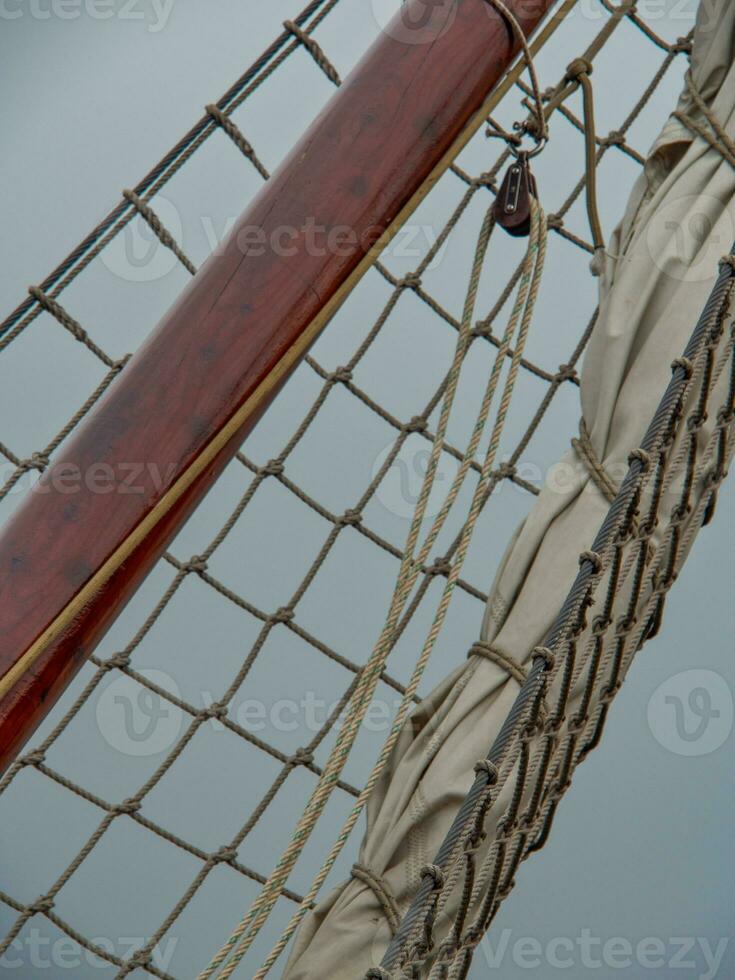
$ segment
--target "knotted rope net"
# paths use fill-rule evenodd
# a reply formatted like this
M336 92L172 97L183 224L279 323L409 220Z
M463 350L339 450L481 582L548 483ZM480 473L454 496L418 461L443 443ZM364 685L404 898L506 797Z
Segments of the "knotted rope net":
M583 432L578 437L554 419L560 402L576 411L577 370L597 317L587 267L600 248L605 163L613 155L633 172L645 162L629 135L646 111L669 113L671 98L685 72L689 41L659 36L630 3L601 2L583 51L572 50L562 22L544 50L544 76L554 66L558 83L542 93L551 144L563 142L582 175L562 186L544 187L543 154L538 161L541 206L533 206L530 242L499 244L491 210L503 171L538 124L535 90L519 71L489 127L502 149L481 135L465 151L426 202L442 214L442 226L412 266L398 253L380 259L304 363L221 481L225 489L193 519L29 748L0 781L0 803L17 812L17 793L48 792L78 807L74 833L35 898L21 877L15 895L0 882L7 924L0 955L15 951L34 922L67 937L117 976L266 976L330 875L344 872L359 816L408 714L436 672L429 659L436 646L464 655L486 603L487 554L497 555L497 527L485 517L512 487L512 513L527 511L540 489L523 467L530 446L548 445L550 460L570 438L612 507L553 630L527 674L508 664L522 691L488 760L479 760L473 787L406 918L385 897L395 938L377 975L465 976L475 947L510 888L519 861L543 844L574 768L599 741L608 710L636 650L658 627L665 598L700 524L709 517L732 450L733 381L706 427L710 396L732 366L732 341L724 320L734 272L728 263L622 486L605 473ZM328 55L350 0L312 0L187 134L0 326L0 354L9 356L39 329L63 330L74 350L95 362L95 382L77 410L39 449L0 442L9 471L0 494L9 510L31 473L42 470L127 364L129 353L108 353L81 315L80 285L130 223L142 223L190 275L197 266L159 216L161 193L213 137L238 151L250 176L267 180L272 164L247 129L247 109L298 58L305 85L338 86L350 63ZM86 787L73 758L75 728L89 734L106 691L119 680L160 712L180 715L180 731L146 768L112 752L111 778ZM334 699L305 744L290 744L286 733L261 733L233 709L243 696L260 696L258 669L287 643L303 658L324 658ZM74 896L79 879L125 893L125 867L104 862L104 849L116 833L145 837L156 868L175 856L180 867L150 907L144 935L127 950L111 924L103 935ZM241 590L219 557L231 546L241 556L258 547L258 507L269 494L307 530L292 548L292 590L267 606L255 580ZM150 668L152 647L175 657L165 623L205 595L239 636L203 704L200 659L176 664L176 685ZM194 773L198 752L214 732L241 761L222 768L217 789L229 818L227 835L215 844L201 827L187 835L177 810L155 802L184 770L183 801L205 792ZM555 260L576 267L579 293L565 361L552 369L535 354L534 331L543 315L543 266ZM633 43L645 48L646 82L606 136L594 132L592 69ZM374 380L401 351L400 330L413 323L429 324L443 356L410 385L411 408L401 396L381 405ZM374 616L370 650L356 636L347 604L313 599L324 579L332 590L345 573L338 559L347 538L383 604ZM335 413L348 416L358 478L377 460L361 487L346 477L334 444ZM354 751L377 696L394 704L376 752ZM409 451L422 477L408 513L390 488ZM435 270L443 253L464 270L463 308ZM460 913L437 944L432 927L453 890L461 892ZM489 839L484 827L503 788L513 785L512 802ZM328 500L320 500L302 458L319 453ZM374 307L378 315L363 333L344 326ZM503 283L485 267L488 248L508 275ZM216 923L201 927L211 894L219 895ZM655 540L656 517L671 505L665 539ZM162 954L170 936L185 939L171 961ZM569 693L582 690L581 708L567 718ZM451 619L449 601L462 602L464 627ZM467 399L466 432L451 419ZM707 485L693 513L689 505L696 485ZM318 621L325 616L348 623L346 631ZM372 764L366 774L354 760L362 753ZM449 489L435 505L434 489L442 481ZM216 765L204 756L202 781ZM352 497L332 491L341 478ZM246 787L239 799L228 795L234 784Z

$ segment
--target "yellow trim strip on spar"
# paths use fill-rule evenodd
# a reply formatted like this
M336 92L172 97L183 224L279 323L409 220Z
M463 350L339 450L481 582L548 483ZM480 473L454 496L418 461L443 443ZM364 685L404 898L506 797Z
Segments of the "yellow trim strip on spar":
M503 98L521 76L526 66L522 56L509 71L469 122L439 163L373 247L268 375L152 509L49 625L0 679L0 699L4 698L19 680L36 662L47 648L54 642L160 522L242 426L267 394L302 356L396 233L425 198ZM533 55L539 52L578 0L565 0L561 7L551 15L529 47Z

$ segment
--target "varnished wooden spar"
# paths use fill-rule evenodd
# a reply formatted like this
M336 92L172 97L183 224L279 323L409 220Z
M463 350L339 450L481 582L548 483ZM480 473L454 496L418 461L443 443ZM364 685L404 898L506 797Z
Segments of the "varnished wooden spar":
M229 460L295 366L395 229L400 226L474 132L497 100L498 84L518 50L505 23L484 0L454 0L450 27L445 20L451 5L411 0L388 31L383 33L242 216L223 249L209 259L0 534L0 772L16 754L67 685ZM505 0L529 35L556 0ZM98 463L116 478L112 492L94 492L94 481L58 479L63 473L86 474ZM313 248L315 227L340 234L339 249ZM288 254L268 246L280 234L288 236ZM137 469L135 493L126 484L133 465ZM422 25L423 44L414 30L404 24Z

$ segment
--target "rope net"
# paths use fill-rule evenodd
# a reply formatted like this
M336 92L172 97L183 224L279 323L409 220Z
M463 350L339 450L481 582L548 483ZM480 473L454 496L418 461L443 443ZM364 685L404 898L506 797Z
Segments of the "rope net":
M687 67L688 39L660 37L633 5L599 1L591 18L569 18L535 59L541 78L559 83L542 94L551 141L534 166L545 209L534 210L530 244L492 237L491 207L512 150L511 123L535 117L534 90L520 76L491 123L491 133L510 137L504 149L479 134L423 203L410 232L439 227L417 249L390 248L350 298L38 734L0 783L0 807L19 823L31 798L68 830L63 845L48 851L48 876L38 882L18 869L0 889L5 931L0 954L17 952L33 927L66 937L111 976L265 976L323 885L349 875L357 843L352 830L409 711L475 641L485 604L487 573L503 554L497 531L528 513L549 466L574 434L580 362L595 323L595 284L587 270L603 223L609 229L644 157L646 135L667 117ZM407 918L392 910L393 943L375 976L466 976L473 950L508 892L521 859L543 845L574 768L599 741L609 708L636 650L658 627L664 600L699 526L710 513L729 458L734 383L721 404L709 405L711 393L732 368L732 338L723 334L733 268L728 264L622 487L597 463L584 430L574 441L579 455L612 508L552 632L529 670L506 664L521 693L488 760L479 762L473 787L435 863L428 867ZM178 144L0 326L0 353L12 363L14 349L61 330L90 392L64 425L35 448L0 442L8 473L0 494L9 513L34 472L41 472L128 362L124 338L113 335L111 352L86 320L82 284L104 273L104 258L135 221L190 275L197 265L161 217L167 198L206 145L247 171L247 181L268 179L271 161L248 129L248 110L289 71L293 126L299 125L299 93L315 89L323 101L351 64L328 54L352 12L351 0L312 0ZM598 106L597 134L590 140L588 67L613 77L619 52L646 73L630 106ZM285 705L294 671L328 694L308 724L265 724L260 709ZM574 317L540 281L544 261L575 284ZM128 726L111 732L108 711L150 721L147 742ZM433 928L453 892L461 898L450 929L437 939ZM556 146L583 176L563 182L551 162ZM590 235L584 199L592 179L599 187L599 210ZM426 357L409 378L404 369L418 343ZM663 540L653 539L658 514L671 514ZM47 846L41 823L31 834L36 851ZM367 725L374 705L386 709L381 725ZM564 709L575 690L582 704L571 717ZM702 438L708 405L718 424ZM571 76L566 67L582 52L584 64ZM708 486L691 514L694 486Z

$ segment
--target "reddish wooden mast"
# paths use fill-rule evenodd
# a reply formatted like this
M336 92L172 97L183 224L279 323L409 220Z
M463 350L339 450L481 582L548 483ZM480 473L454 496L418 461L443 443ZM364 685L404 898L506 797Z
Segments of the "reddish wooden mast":
M209 259L0 534L0 772L17 754L227 463L314 339L374 258L373 242L405 219L481 123L491 94L518 51L507 25L485 0L456 0L438 5L412 0L377 41L241 217L223 249ZM118 481L114 493L93 493L82 479L73 494L58 491L53 477L69 465L82 474L96 463L108 464ZM529 35L556 0L504 0ZM304 228L351 229L337 249L316 249ZM136 493L121 492L130 463L146 465ZM288 256L252 244L273 241L283 228L288 236ZM150 475L165 474L162 484Z

